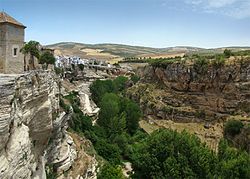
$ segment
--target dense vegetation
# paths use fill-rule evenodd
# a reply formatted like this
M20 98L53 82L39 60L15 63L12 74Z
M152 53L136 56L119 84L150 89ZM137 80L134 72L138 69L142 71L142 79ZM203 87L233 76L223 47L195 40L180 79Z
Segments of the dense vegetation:
M141 115L140 109L138 105L124 96L128 79L125 77L119 77L113 80L95 81L90 87L93 99L101 109L96 125L93 126L91 118L84 115L79 108L79 101L78 94L74 92L63 98L61 101L63 107L68 110L69 106L65 101L69 102L73 109L73 114L70 126L73 130L84 134L87 138L91 140L97 153L106 160L97 178L113 179L123 178L121 166L124 161L131 161L134 171L132 178L250 178L250 156L246 151L238 150L231 145L226 139L221 141L218 150L218 154L206 147L197 137L186 132L179 133L168 129L162 129L154 132L150 135L143 132L139 127L138 122ZM242 128L240 124L231 122L225 126L226 133L232 135L237 135Z
M200 142L198 138L185 132L179 133L175 131L164 129L154 132L140 143L136 144L133 149L132 160L134 168L136 172L136 178L249 178L250 174L250 156L245 152L240 151L233 148L229 147L226 141L221 141L218 155L213 152Z
M101 178L121 178L117 176L122 176L121 167L122 161L128 159L129 151L129 146L135 142L134 137L142 135L147 135L138 129L138 123L141 113L139 106L128 98L124 98L122 94L126 86L127 78L122 76L112 80L107 80L103 81L99 80L95 81L90 87L94 100L101 109L97 123L97 125L92 126L92 119L89 117L84 115L80 109L79 110L80 103L77 92L73 92L61 99L60 104L65 111L69 112L69 103L73 109L72 119L70 122L70 127L75 131L79 133L83 133L87 138L91 140L98 154L104 158L107 162L102 169L98 177ZM139 78L134 77L136 82Z

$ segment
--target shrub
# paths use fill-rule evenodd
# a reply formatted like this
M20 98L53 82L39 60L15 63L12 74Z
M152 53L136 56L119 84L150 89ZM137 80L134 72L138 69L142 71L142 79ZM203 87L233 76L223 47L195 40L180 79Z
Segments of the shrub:
M47 51L46 51L43 53L42 54L39 58L39 63L41 64L45 64L46 66L46 70L48 66L48 64L55 64L55 58L53 54Z
M193 67L195 71L199 74L204 74L206 73L208 69L209 61L203 57L198 56L198 59L195 60Z
M225 56L221 54L217 54L215 57L215 60L212 61L212 66L216 69L218 69L224 66L225 64Z
M136 75L132 75L131 77L131 81L132 80L134 84L138 82L140 79L140 77Z
M224 52L225 57L228 58L232 55L232 51L228 49L225 49Z
M54 69L56 74L58 75L62 75L63 71L63 69L58 67L55 67Z
M79 69L82 71L84 70L84 65L82 64L78 64Z
M237 120L231 120L227 121L224 127L224 135L226 136L228 135L233 137L238 134L239 134L241 130L244 126L244 125L241 121Z
M206 114L204 110L197 110L195 114L196 117L200 119L205 119L206 118Z
M100 173L98 174L97 178L100 179L124 179L125 177L123 175L121 167L116 165L105 164L102 168Z
M65 103L63 99L61 98L60 97L59 102L60 107L62 107L64 111L68 114L70 111L70 106L66 104Z

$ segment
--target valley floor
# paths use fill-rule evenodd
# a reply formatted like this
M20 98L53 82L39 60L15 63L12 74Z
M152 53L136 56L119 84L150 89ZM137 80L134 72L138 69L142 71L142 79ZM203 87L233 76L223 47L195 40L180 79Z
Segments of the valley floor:
M176 122L169 120L158 120L150 119L149 121L143 120L142 119L139 123L141 128L143 128L147 133L151 133L156 130L160 128L166 128L174 130L176 130L179 132L184 131L184 130L192 134L194 134L198 136L202 142L205 142L208 147L215 151L217 151L218 145L221 138L223 138L223 124L221 123L217 123L213 125L211 125L207 128L204 127L206 123L182 123Z

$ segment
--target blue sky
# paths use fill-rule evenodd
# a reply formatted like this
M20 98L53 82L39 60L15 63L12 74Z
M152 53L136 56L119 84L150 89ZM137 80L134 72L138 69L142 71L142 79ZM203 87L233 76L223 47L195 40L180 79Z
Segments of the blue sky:
M26 41L31 40L36 40L44 44L50 44L65 41L87 43L114 43L155 47L186 46L193 46L209 48L213 47L234 46L250 46L250 0L0 0L0 8L27 26L26 33Z

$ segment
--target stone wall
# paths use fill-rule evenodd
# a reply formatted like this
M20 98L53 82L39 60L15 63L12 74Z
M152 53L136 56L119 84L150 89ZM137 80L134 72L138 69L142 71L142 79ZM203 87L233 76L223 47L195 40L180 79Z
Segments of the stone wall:
M25 28L10 24L1 24L0 27L1 32L0 45L2 53L0 53L0 64L2 60L2 64L4 73L22 73L24 68L24 57L22 53L20 53L20 49L23 47L24 43L24 29ZM14 48L17 48L17 55L15 56L14 57L13 52Z

